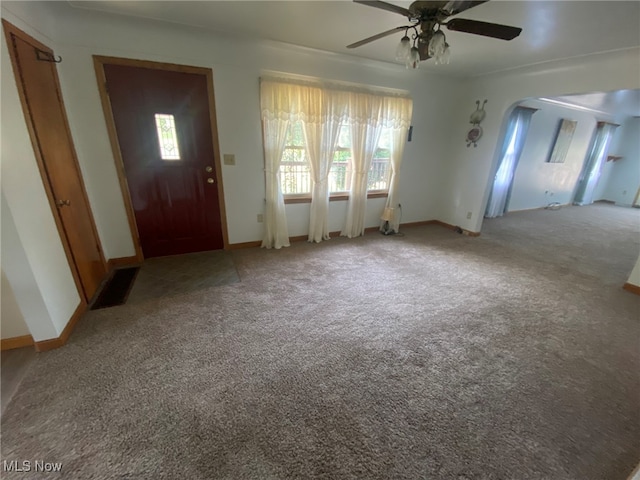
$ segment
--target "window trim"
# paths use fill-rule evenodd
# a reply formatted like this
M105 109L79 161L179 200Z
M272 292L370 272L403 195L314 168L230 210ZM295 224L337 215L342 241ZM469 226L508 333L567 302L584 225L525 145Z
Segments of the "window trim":
M311 194L298 194L296 195L293 194L289 195L284 195L284 201L285 205L290 204L298 204L311 203ZM350 195L346 192L344 193L332 194L329 198L329 202L340 201L345 201L349 200ZM388 191L369 191L367 194L367 199L382 198L388 198Z

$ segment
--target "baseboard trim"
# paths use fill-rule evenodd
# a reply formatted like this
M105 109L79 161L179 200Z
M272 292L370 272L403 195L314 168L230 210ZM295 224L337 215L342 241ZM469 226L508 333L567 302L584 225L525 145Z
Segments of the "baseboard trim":
M301 235L297 236L289 237L289 242L297 242L304 241L308 240L308 235Z
M455 231L458 227L452 225L438 220L425 220L427 221L422 221L403 223L400 224L400 228L416 227L435 224ZM260 247L262 243L261 241L254 241L250 242L247 242L231 244L227 245L229 250L233 250L249 248ZM308 235L299 235L297 236L288 237L290 242L308 241ZM480 232L469 231L461 228L462 234L472 237L476 237L480 236ZM369 227L365 228L365 234L372 233L380 231L380 227L376 226L377 227ZM328 232L330 237L338 237L341 235L341 231Z
M33 337L29 333L29 335L18 336L0 340L0 350L2 351L9 350L26 347L34 345L34 341Z
M445 228L455 231L457 231L457 229L460 229L461 233L467 236L474 237L478 237L482 234L480 232L476 232L467 230L460 227L455 226L439 220L433 220L432 222Z
M640 286L635 285L627 282L627 283L624 284L622 288L625 290L637 295L640 295Z
M308 239L308 235L301 235L299 236L289 237L290 242L307 241ZM377 232L379 231L379 227L369 227L365 228L365 234ZM329 232L329 236L332 238L340 237L342 232L340 231L332 231L334 232Z
M137 257L139 256L135 255L133 256L112 258L108 260L107 265L109 270L112 270L118 268L132 266L141 264L142 260Z
M35 342L35 350L38 352L43 352L61 347L66 344L67 341L74 329L77 323L86 310L88 304L81 302L78 306L61 334L58 338Z
M246 242L230 244L228 245L228 249L231 250L245 249L248 248L260 247L262 243L261 241L252 241L250 242Z
M429 220L425 221L419 221L415 222L401 223L400 226L401 228L414 227L422 226L431 225L438 223L438 221L434 220Z

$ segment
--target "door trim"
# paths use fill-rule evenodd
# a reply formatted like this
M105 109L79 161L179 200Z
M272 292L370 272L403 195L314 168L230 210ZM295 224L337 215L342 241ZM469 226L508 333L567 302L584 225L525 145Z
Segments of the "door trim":
M219 143L213 83L213 70L208 68L125 58L93 55L94 67L99 91L115 164L129 225L135 248L137 261L141 262L144 258L142 250L123 160L115 125L115 121L108 94L104 65L118 65L203 75L206 77L209 112L214 158L214 165L217 181L217 190L224 250L229 250L229 244L225 202Z
M54 194L51 186L33 122L23 85L20 77L18 60L13 47L12 35L21 39L35 46L40 49L53 55L53 50L18 28L6 20L2 19L6 39L14 75L24 117L38 168L40 173L44 188L58 232L80 299L82 310L91 299L86 297L70 244L66 235ZM65 106L57 70L54 64L53 69L53 75L61 106L65 131L69 139L73 162L78 172L80 187L89 217L92 229L96 239L99 253L105 272L107 272L107 267L101 242L95 223L93 212L89 203L83 176L78 160Z

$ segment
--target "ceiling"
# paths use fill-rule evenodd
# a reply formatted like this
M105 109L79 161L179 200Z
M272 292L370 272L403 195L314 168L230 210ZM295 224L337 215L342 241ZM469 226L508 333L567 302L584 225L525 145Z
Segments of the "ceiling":
M608 92L594 93L579 95L572 95L556 97L550 100L560 104L564 103L593 111L610 115L629 116L640 116L640 90L637 89L633 90L621 90L613 92Z
M463 33L445 31L452 52L451 65L434 65L433 61L422 62L420 68L432 71L436 69L448 74L466 76L481 75L548 61L640 46L640 1L508 1L492 0L461 13L455 18L466 18L521 27L523 31L519 37L509 42ZM403 16L346 0L333 1L68 1L72 6L92 10L146 18L187 25L259 39L265 39L387 62L394 62L394 52L403 32L392 35L356 49L345 49L346 45L395 27L409 24ZM412 3L405 1L389 1L406 9Z

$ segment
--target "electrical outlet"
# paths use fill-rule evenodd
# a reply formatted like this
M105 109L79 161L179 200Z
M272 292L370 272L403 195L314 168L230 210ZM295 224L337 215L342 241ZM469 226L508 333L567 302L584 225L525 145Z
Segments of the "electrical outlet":
M234 154L224 154L223 157L223 161L225 165L235 165L236 163Z
M467 216L466 217L467 219L471 219L472 217L472 212L467 212Z
M257 222L259 223L263 223L263 214L258 214L257 217Z

